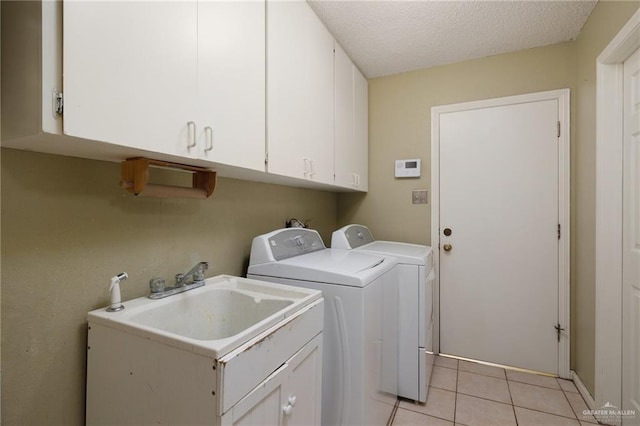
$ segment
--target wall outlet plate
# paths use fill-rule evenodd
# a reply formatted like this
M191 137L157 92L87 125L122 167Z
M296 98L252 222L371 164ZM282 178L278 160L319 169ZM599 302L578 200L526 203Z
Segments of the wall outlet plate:
M413 190L412 193L412 203L415 204L427 204L427 200L428 192L425 188L425 190Z

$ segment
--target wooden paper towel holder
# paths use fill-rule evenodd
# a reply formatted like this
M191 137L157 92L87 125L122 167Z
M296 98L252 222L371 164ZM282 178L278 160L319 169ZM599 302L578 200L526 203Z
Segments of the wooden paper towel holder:
M135 195L163 198L208 198L213 194L216 183L216 172L205 168L157 160L141 157L130 158L122 162L120 186ZM192 182L192 187L185 187L166 185L149 184L149 166L181 170L188 171L193 173Z

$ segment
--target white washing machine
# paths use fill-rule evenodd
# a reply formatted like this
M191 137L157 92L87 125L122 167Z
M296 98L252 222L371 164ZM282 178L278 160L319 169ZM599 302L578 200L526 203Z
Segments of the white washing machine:
M399 280L399 363L398 368L399 396L422 402L426 401L434 360L432 349L433 327L433 287L434 279L432 249L428 246L397 242L376 241L366 226L352 224L333 232L331 245L332 249L351 249L372 254L392 256L398 260Z
M397 373L397 321L398 267L394 258L352 251L327 249L317 231L298 228L286 228L256 237L253 241L247 277L267 281L321 290L325 299L323 342L322 425L385 425L390 417L397 397L398 382Z

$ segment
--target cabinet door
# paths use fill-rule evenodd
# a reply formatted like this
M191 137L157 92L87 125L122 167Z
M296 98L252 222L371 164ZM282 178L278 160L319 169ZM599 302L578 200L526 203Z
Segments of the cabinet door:
M265 1L200 1L198 5L198 136L204 157L215 162L264 171L265 165Z
M65 1L63 9L63 37L64 133L69 135L176 155L196 157L198 150L187 146L195 139L195 116L197 71L197 4L191 1L177 2L91 2Z
M289 426L298 425L320 425L321 415L321 393L322 371L322 333L317 336L287 362L290 368L284 411L284 424Z
M335 140L335 185L344 187L357 188L357 177L355 169L357 150L354 129L354 65L340 46L336 42L335 47Z
M268 172L329 183L333 183L333 38L305 1L267 1L267 120Z
M366 80L339 45L336 42L335 63L335 185L343 187L347 187L366 191L368 186L368 84Z
M221 419L221 425L285 425L289 426L302 425L320 425L321 411L322 351L322 333L320 333L289 359L278 369L257 386L246 396L224 414Z
M283 409L286 405L286 398L285 391L290 369L287 363L285 363L256 387L245 397L235 405L226 413L221 417L221 425L225 426L230 425L256 425L260 424L269 425L281 425L283 422L284 414Z
M354 121L355 158L354 162L355 172L358 176L358 184L357 189L364 191L368 191L368 81L355 66L354 69Z

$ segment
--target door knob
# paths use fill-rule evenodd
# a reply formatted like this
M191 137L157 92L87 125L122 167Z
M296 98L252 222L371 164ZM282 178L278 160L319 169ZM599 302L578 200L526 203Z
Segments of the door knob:
M450 244L444 244L443 247L444 251L448 252L452 250L452 245Z

